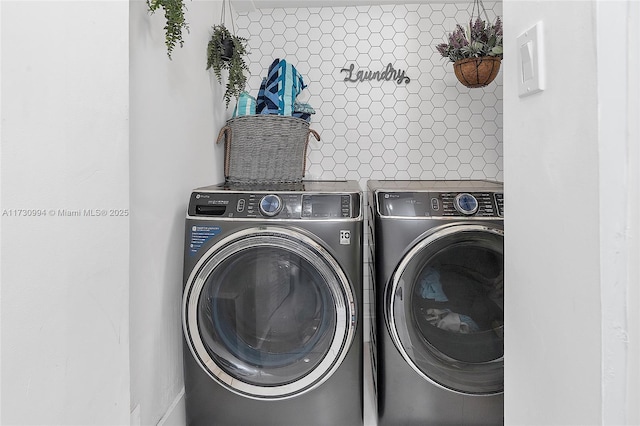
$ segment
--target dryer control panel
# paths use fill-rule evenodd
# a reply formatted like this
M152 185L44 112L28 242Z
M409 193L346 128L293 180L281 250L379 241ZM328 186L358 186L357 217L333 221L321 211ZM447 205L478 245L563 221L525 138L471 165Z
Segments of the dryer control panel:
M239 193L229 192L194 192L191 196L187 215L197 217L240 218L280 219L332 219L357 218L360 214L360 194L346 193L332 193L328 194L318 193L280 192L269 193L265 192L243 192Z
M377 199L379 214L383 216L411 217L503 217L503 193L495 192L420 192L382 191L377 193Z

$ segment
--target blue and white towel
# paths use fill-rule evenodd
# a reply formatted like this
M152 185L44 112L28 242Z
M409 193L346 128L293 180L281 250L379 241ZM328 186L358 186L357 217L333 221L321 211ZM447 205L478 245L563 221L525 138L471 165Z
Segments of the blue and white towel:
M305 121L310 121L311 114L315 114L315 111L309 104L296 101L294 104L294 109L293 116L299 118L307 120Z
M252 115L256 114L256 99L250 95L246 92L242 92L239 97L236 107L233 112L232 118L240 116L248 115Z
M269 68L267 77L263 79L258 95L257 102L256 113L261 114L275 114L289 116L293 116L295 111L295 100L298 95L306 86L303 79L294 66L284 60L275 59Z

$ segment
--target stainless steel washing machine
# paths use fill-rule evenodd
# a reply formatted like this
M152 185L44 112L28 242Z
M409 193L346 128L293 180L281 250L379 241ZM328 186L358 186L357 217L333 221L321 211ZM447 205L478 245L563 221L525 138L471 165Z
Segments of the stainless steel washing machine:
M486 181L368 181L368 202L370 210L371 247L375 301L375 330L372 334L372 364L375 370L379 425L503 425L504 256L503 199L502 183Z
M362 266L363 206L362 191L356 181L308 182L264 186L222 184L196 189L191 194L186 221L183 310L185 396L187 425L293 425L361 425L363 420L362 339Z

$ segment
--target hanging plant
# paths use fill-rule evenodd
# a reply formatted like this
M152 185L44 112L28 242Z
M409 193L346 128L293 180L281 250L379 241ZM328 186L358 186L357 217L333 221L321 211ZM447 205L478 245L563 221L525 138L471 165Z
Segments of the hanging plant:
M228 75L224 97L227 109L232 98L238 98L245 88L247 80L245 73L249 71L248 66L245 61L245 57L248 53L247 48L247 39L231 33L224 24L213 26L213 32L207 46L207 70L213 69L219 83L222 84L222 80L223 70L228 71Z
M436 45L436 50L444 57L453 62L454 72L461 83L468 87L484 87L494 80L498 73L503 55L503 35L502 22L499 15L493 24L489 22L481 0L475 0L474 7L468 26L456 25L456 29L448 35L448 42ZM486 20L481 19L480 14L481 7L485 15ZM478 16L473 19L477 6Z
M165 44L167 48L167 54L170 60L174 48L178 44L182 47L184 43L183 36L183 31L188 32L189 28L185 18L186 7L183 0L147 0L148 9L152 14L161 8L164 10L166 24L164 28L165 32Z

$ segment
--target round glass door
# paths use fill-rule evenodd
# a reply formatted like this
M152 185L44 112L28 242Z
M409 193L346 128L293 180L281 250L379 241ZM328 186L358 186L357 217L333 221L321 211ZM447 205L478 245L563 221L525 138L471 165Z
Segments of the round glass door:
M305 392L324 382L339 365L349 348L355 332L355 306L353 293L346 277L330 254L306 235L286 229L255 228L239 232L221 241L208 251L190 277L185 288L183 312L185 336L198 363L213 379L234 392L253 398L282 399Z
M466 394L490 395L503 392L504 301L503 259L504 235L502 229L473 224L459 224L442 228L420 240L403 258L393 276L385 295L387 322L396 347L411 367L426 379L446 389Z

